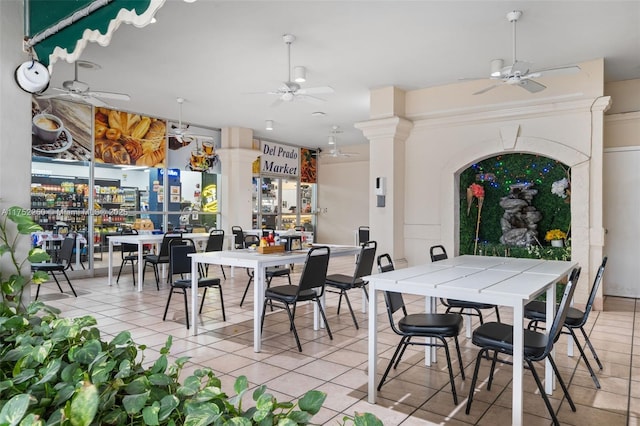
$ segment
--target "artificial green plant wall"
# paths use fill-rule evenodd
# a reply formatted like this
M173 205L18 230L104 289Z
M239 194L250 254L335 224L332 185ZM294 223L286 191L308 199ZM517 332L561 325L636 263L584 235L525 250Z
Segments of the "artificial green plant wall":
M547 245L544 239L546 231L557 228L568 233L570 229L570 169L562 163L552 159L538 155L517 153L501 155L483 160L472 165L461 173L459 193L460 199L460 254L473 254L478 220L479 201L473 198L470 206L467 200L467 190L473 182L480 185L484 188L484 198L481 203L480 218L478 232L478 244L479 248L498 245L502 232L500 220L504 213L504 209L499 204L501 198L509 195L510 185L521 183L531 183L538 192L531 202L543 216L538 225L538 241L543 245ZM563 184L562 179L567 179L568 186L562 192Z

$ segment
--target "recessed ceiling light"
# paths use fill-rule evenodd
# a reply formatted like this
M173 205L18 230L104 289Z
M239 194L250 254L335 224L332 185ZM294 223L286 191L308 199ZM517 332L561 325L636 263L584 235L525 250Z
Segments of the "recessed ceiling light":
M315 117L321 117L326 115L326 113L321 111L315 111L317 112L312 112L311 115Z

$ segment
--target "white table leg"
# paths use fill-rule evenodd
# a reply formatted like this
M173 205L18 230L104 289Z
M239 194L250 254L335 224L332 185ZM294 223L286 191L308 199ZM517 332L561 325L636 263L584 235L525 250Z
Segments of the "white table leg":
M108 281L109 285L112 285L113 273L113 242L109 237L108 250Z
M375 405L376 397L376 377L377 355L377 292L374 286L370 286L369 302L368 341L368 402Z
M425 346L425 366L431 366L431 364L437 362L436 352L437 354L437 348L433 346ZM430 313L437 313L437 298L427 296L425 299L425 312L429 314ZM425 338L425 341L432 343L434 342L435 338Z
M140 293L143 289L143 284L144 262L144 258L143 254L144 244L140 241L138 241L138 263L137 267L138 271L138 290Z
M80 239L76 236L75 240L76 250L76 254L75 263L77 268L80 268L81 266L81 261L80 263L81 255L81 248Z
M190 334L193 336L197 335L197 323L198 301L198 274L197 270L198 264L192 257L191 262L191 323Z
M556 305L555 301L556 297L556 285L555 283L547 289L546 296L546 333L549 334L552 323L556 313ZM555 375L548 359L545 362L545 391L550 396L555 388ZM553 349L551 356L555 356Z
M512 425L519 426L523 425L523 363L524 347L523 314L524 310L523 303L517 303L513 309L513 369L512 392Z
M254 269L254 352L261 352L261 319L263 306L265 298L264 299L265 287L265 267L260 266Z
M362 313L366 313L367 311L367 294L365 288L366 287L362 287Z

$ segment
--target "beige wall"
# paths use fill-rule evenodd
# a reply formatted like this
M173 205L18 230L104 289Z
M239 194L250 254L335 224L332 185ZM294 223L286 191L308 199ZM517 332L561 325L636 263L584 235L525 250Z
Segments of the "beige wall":
M372 91L372 109L377 113L370 121L356 125L371 139L371 174L389 173L388 168L374 162L372 133L390 119L380 117L380 112L404 111L404 119L412 123L408 137L399 136L391 143L402 144L405 152L403 164L393 163L394 170L401 168L404 179L404 187L392 189L403 193L391 195L405 200L402 211L403 225L399 232L394 232L390 237L401 241L402 249L391 251L395 260L405 259L409 265L428 262L428 246L443 243L451 253L457 253L458 237L457 213L459 209L458 174L475 161L508 152L538 153L558 160L572 167L572 227L573 257L583 268L582 281L589 284L602 258L604 237L602 218L602 165L604 112L608 107L610 99L603 96L603 59L580 64L583 72L570 76L559 76L539 79L548 88L540 93L532 94L520 88L504 86L475 97L472 93L487 85L487 81L477 81L412 91L405 94L405 108L399 108L396 103L377 107L376 102L397 102L398 97L394 91ZM369 205L372 234L389 235L383 230L393 225L376 219L374 206ZM586 299L589 285L580 285L577 300ZM398 246L397 242L383 241L382 246L393 248Z

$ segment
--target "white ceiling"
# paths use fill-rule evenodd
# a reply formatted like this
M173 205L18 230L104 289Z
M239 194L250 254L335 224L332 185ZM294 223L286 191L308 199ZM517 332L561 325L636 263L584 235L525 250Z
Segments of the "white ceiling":
M517 25L517 58L532 62L535 69L571 64L605 57L605 82L640 78L640 1L341 1L222 1L204 0L188 3L178 0L167 0L156 16L158 22L141 29L125 24L115 33L109 46L88 45L81 58L102 65L100 70L80 70L79 79L88 83L93 90L125 92L132 96L129 102L108 101L115 107L168 119L178 119L177 97L184 97L183 121L210 127L240 126L254 129L256 137L309 147L325 147L333 125L340 125L339 145L365 144L366 140L353 124L368 119L370 89L392 85L408 90L454 83L461 77L488 77L491 59L501 58L510 64L512 59L511 25L506 18L507 12L516 9L525 12ZM327 100L320 105L299 101L272 106L274 95L248 93L276 90L287 77L286 45L281 37L287 32L297 37L291 48L292 64L307 67L307 81L302 87L331 86L336 93L318 96ZM53 65L52 88L73 77L73 65L60 61ZM264 129L266 120L273 120L275 129L269 132ZM495 90L523 90L505 85ZM325 112L323 117L311 116L316 111Z

